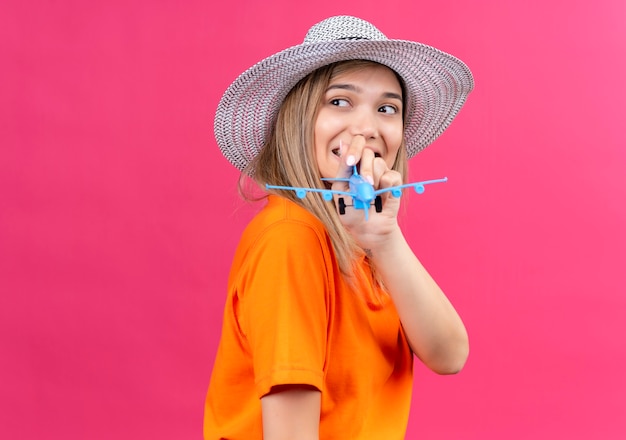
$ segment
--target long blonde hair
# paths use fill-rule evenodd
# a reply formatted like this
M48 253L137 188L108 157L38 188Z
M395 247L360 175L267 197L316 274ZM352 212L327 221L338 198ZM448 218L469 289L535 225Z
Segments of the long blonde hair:
M320 106L331 80L338 75L378 63L364 60L351 60L336 63L323 67L313 72L299 82L289 93L282 104L268 140L259 154L242 174L239 186L241 194L248 200L255 200L251 193L244 189L246 175L250 175L264 189L266 184L313 188L325 188L314 154L314 128ZM358 246L341 223L334 202L324 201L320 194L310 194L301 200L291 191L276 190L277 193L308 210L323 223L331 240L340 269L344 275L352 276L354 267L354 263L364 255L364 251ZM392 169L399 171L406 182L408 171L408 162L404 139ZM403 83L398 76L402 88Z

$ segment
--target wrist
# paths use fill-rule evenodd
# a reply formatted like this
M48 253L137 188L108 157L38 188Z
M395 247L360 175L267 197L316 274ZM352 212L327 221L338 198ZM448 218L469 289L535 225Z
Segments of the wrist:
M402 249L406 245L406 241L402 232L399 227L393 230L383 234L377 234L361 241L361 247L366 254L371 259L378 259L390 257L396 252Z

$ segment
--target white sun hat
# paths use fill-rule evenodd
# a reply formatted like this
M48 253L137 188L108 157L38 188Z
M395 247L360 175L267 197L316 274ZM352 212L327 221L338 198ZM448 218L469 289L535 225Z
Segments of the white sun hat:
M468 67L457 58L428 45L411 41L389 39L369 22L350 16L335 16L322 21L310 28L302 44L291 47L266 58L242 73L227 89L218 105L214 122L215 137L222 154L237 168L243 171L264 146L283 100L289 92L299 81L318 68L335 62L358 59L374 61L390 68L403 79L405 94L405 134L407 154L410 159L430 144L448 127L463 105L474 84L473 77Z

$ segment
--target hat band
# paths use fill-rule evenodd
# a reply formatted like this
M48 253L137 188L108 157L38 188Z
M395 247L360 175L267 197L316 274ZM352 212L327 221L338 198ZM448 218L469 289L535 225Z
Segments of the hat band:
M365 37L357 36L353 36L355 37L345 37L337 38L336 41L339 40L370 40L369 38Z

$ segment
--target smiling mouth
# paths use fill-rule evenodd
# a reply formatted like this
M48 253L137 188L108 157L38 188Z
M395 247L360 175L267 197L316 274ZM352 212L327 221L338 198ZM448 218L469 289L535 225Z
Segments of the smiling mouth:
M340 157L341 157L341 153L339 148L336 148L332 150L332 152L335 156ZM381 157L383 156L380 153L376 152L375 155L376 158Z

